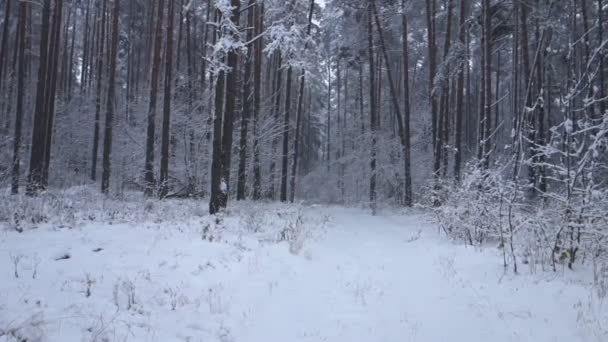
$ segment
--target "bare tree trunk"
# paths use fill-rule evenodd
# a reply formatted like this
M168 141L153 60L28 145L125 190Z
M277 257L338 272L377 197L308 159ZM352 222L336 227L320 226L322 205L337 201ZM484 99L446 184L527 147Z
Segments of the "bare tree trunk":
M367 17L367 29L368 47L370 88L370 129L372 141L370 163L370 204L373 212L375 215L376 209L377 194L376 183L376 158L377 126L378 122L377 118L376 87L375 77L374 50L372 17L373 15L373 5L372 0L368 0Z
M168 8L166 34L165 57L165 75L164 90L163 113L163 125L162 130L161 153L160 176L160 189L159 194L160 198L166 197L169 190L168 186L170 147L171 108L172 89L173 79L172 73L173 67L173 57L174 5L174 0L168 0Z
M97 70L95 110L94 132L91 171L91 181L96 181L99 141L100 117L101 109L103 78L103 55L104 51L106 12L107 0L102 0L102 11L101 15L102 19L101 24L101 32L99 41L100 47L97 56Z
M261 84L262 62L263 56L262 52L263 48L263 41L260 37L255 43L256 52L255 53L254 76L254 94L253 117L253 159L253 171L254 175L253 184L253 199L258 201L261 197L261 182L260 159L259 143L258 122L260 114L261 90ZM263 27L264 5L256 3L256 32L255 36L259 36L263 31Z
M82 51L82 60L80 80L80 88L81 94L86 89L85 87L88 67L89 49L90 49L89 42L90 44L89 35L89 30L90 12L91 0L87 0L87 4L85 18L83 34Z
M300 74L300 81L298 93L298 100L296 116L295 138L294 143L294 160L292 166L290 184L291 182L290 202L294 202L295 198L296 182L296 178L298 170L298 163L300 156L300 128L303 112L303 103L305 83L305 70L302 70ZM312 19L314 11L315 0L311 0L308 19L307 36L310 36L312 25Z
M599 114L598 120L608 113L606 111L608 99L607 101L606 97L608 96L606 92L606 84L605 73L606 73L604 52L605 48L600 48L599 57L599 96L597 96L601 99L599 102L600 116ZM603 0L597 0L598 8L598 42L600 45L605 43L603 39L604 24L605 24L602 13L603 13Z
M164 0L158 0L157 18L155 32L154 47L152 65L150 92L149 107L147 119L146 151L145 166L145 190L144 192L146 196L152 196L154 191L154 166L155 124L157 101L157 97L161 59L162 31L162 27L164 12Z
M284 112L284 117L282 133L283 137L282 148L282 166L281 171L280 194L280 202L287 202L287 188L288 166L289 138L290 123L291 109L291 99L292 79L292 75L293 71L291 66L289 66L287 72L286 88L286 92Z
M8 42L8 35L10 28L10 17L12 0L7 0L6 5L4 9L4 22L2 34L2 38L0 44L0 92L3 88L4 80L4 74L3 74L5 63L6 65Z
M249 121L251 116L252 106L251 89L253 56L255 48L255 43L248 48L247 55L245 62L245 70L243 84L243 90L242 97L243 101L241 123L240 138L239 161L237 183L237 200L243 200L246 198L247 162L247 148ZM248 17L247 21L249 29L247 31L247 41L250 42L254 37L254 31L250 28L256 26L254 22L254 13L256 9L254 6L256 0L249 0L248 8Z
M462 140L464 101L464 74L465 62L458 65L457 96L455 130L455 143L454 166L454 176L457 183L460 183L462 156ZM466 32L465 23L467 0L461 0L460 4L459 27L459 40L463 47L463 49L466 43Z
M231 48L227 55L227 65L230 71L226 75L226 94L224 112L221 132L221 143L219 150L214 147L213 163L216 163L216 173L214 178L212 175L212 190L210 202L210 214L215 214L227 206L228 198L230 169L231 167L231 157L233 136L234 116L236 105L237 90L238 58L238 52ZM237 27L240 19L240 0L231 0L232 11L230 21ZM214 145L216 138L220 138L214 135ZM237 39L236 35L233 39ZM216 121L220 118L216 117ZM217 128L217 124L213 125Z
M492 96L492 77L491 73L492 63L492 53L491 49L492 43L492 30L490 0L483 0L484 35L485 37L483 48L485 57L484 69L483 73L485 74L483 87L485 92L484 99L485 97L484 120L484 140L483 157L483 168L487 170L489 166L491 152L492 118L492 107L493 103Z
M222 133L224 110L225 74L223 70L220 70L216 78L215 95L215 116L213 120L213 143L211 171L211 195L209 207L210 214L214 214L220 211L222 207L220 193L227 190L225 184L222 184L222 163L221 159L222 151Z
M55 98L57 87L58 65L59 59L60 37L63 9L63 0L56 0L53 13L53 27L52 38L50 44L50 59L49 63L50 67L50 71L47 75L46 97L45 105L47 116L45 131L44 166L42 176L42 186L46 189L48 186L50 159L52 142L52 138L54 126L55 104Z
M49 52L48 46L50 37L50 14L51 0L44 0L42 12L42 24L39 57L39 64L36 95L34 119L34 125L32 135L32 145L31 149L27 191L28 195L35 195L43 189L42 184L42 176L44 165L44 150L47 115L44 105L45 101L46 85L46 81L48 70L48 58Z
M12 163L12 173L11 194L18 194L19 190L20 156L23 118L23 103L25 88L25 74L27 61L25 57L26 28L27 14L29 7L29 3L25 2L20 2L19 12L18 33L18 58L17 90L16 109L14 133L13 158Z
M102 173L101 192L107 194L109 190L111 170L112 140L115 104L115 90L118 46L119 26L120 4L120 0L114 0L114 11L112 21L112 37L110 51L110 67L108 81L108 86L106 108L105 126L104 135L104 145L102 167Z
M273 112L273 116L275 121L273 126L280 127L279 123L280 119L281 96L282 92L282 55L279 50L277 53L277 64L275 74L275 87L273 92L273 96L275 101ZM275 196L276 160L276 153L278 142L278 138L273 135L272 150L270 169L270 183L268 193L268 198L274 200Z
M450 76L450 65L448 59L451 46L452 32L453 4L453 0L447 0L447 9L446 32L444 45L443 58L444 62L441 89L442 89L440 101L440 106L437 127L437 139L434 166L434 171L439 172L446 176L448 167L448 152L447 148L449 141L449 111L450 85L451 81Z
M427 25L428 47L429 69L429 95L432 118L432 129L433 151L436 150L435 146L437 139L437 126L438 122L437 113L437 103L434 90L434 83L437 70L436 43L435 41L436 37L436 33L435 29L436 23L435 14L436 16L436 5L435 0L426 0L426 17ZM436 169L434 173L438 173Z

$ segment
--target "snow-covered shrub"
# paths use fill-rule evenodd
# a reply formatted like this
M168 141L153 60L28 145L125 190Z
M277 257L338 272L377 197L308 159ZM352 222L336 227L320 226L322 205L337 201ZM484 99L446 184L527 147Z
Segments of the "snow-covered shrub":
M55 227L73 228L86 223L95 222L101 222L113 224L122 223L145 222L161 223L166 222L181 222L189 220L192 216L201 217L206 215L207 202L201 201L196 201L185 199L167 199L162 201L153 199L144 200L143 194L136 192L128 192L119 197L108 197L99 193L98 189L91 186L79 186L61 190L51 190L34 197L23 195L17 195L13 196L4 191L0 197L0 229L7 229L21 231L36 228L45 224Z
M450 183L434 183L432 191L428 191L427 206L433 211L442 230L447 234L468 244L478 244L496 240L503 251L504 266L511 264L516 272L518 261L529 266L533 272L538 268L556 270L559 265L573 268L576 263L592 262L600 273L608 266L608 175L608 157L606 150L608 143L608 114L601 120L584 119L574 123L568 119L552 128L552 134L546 145L530 147L533 153L514 165L513 160L495 164L493 169L482 171L477 167L470 167L460 184ZM523 177L525 168L536 174L532 185L529 177ZM603 279L601 274L595 278Z
M508 204L513 190L509 183L505 182L499 171L484 173L474 170L465 176L461 185L445 183L435 186L439 191L428 192L433 195L428 201L437 218L441 229L450 236L460 239L469 244L479 244L490 241L497 241L504 242L506 219L508 212ZM431 205L439 198L443 205L439 207Z

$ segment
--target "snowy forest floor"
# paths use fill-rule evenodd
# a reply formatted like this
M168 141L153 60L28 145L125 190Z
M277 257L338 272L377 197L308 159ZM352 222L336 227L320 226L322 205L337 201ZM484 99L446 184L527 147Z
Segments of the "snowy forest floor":
M0 341L219 341L223 342L294 341L454 341L608 341L608 307L597 299L584 271L533 271L524 266L519 276L504 271L500 251L494 245L481 249L463 246L448 240L419 212L382 211L377 217L363 209L317 206L239 203L234 205L219 224L202 213L185 214L193 207L207 204L193 201L173 201L169 208L175 208L183 217L163 219L159 216L100 220L70 219L71 225L50 220L18 233L7 224L0 233ZM157 210L150 204L143 204L151 213Z

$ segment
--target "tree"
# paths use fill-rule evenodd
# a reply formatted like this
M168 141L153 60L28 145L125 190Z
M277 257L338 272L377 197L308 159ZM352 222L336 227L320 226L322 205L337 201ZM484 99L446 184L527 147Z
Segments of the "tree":
M295 199L296 177L298 170L298 162L300 155L299 151L300 149L300 134L301 128L300 128L303 112L304 90L306 78L305 70L302 70L299 78L300 80L298 94L298 99L296 117L295 135L294 146L294 158L292 166L290 186L291 184L290 201L293 203ZM315 1L311 0L308 18L308 22L306 35L310 37L312 26L312 20L314 11ZM304 45L306 50L308 43Z
M412 187L411 162L411 134L410 123L411 119L410 96L409 84L410 80L409 71L409 61L408 22L406 12L406 0L402 0L401 6L402 16L402 46L403 74L402 78L403 84L403 115L404 113L403 122L404 164L404 206L412 206L413 202Z
M376 170L376 143L377 141L376 132L378 128L377 108L376 99L376 88L375 75L374 52L373 27L372 23L373 9L373 0L368 0L367 13L367 28L369 68L370 86L370 129L372 137L371 155L370 162L370 203L374 214L376 209L377 194L376 183L377 179Z
M463 151L462 150L462 132L463 128L464 96L465 96L464 85L465 66L464 61L458 64L457 86L457 96L455 130L455 141L454 164L454 176L457 183L459 183L461 179L461 168ZM464 49L466 42L466 32L465 21L467 4L467 0L461 0L460 3L459 28L459 42Z
M166 34L165 59L165 76L164 91L163 114L163 126L162 131L161 154L160 177L160 190L159 194L162 199L168 195L169 152L171 119L171 104L173 79L172 75L173 63L173 39L174 5L174 0L168 0L168 8Z
M227 206L231 160L234 120L237 92L236 81L238 69L238 53L235 46L231 46L226 53L227 69L225 76L226 85L223 118L216 116L214 119L214 148L212 165L215 164L215 175L212 175L211 194L210 202L209 206L210 214L215 214ZM231 0L230 8L221 8L223 16L228 18L227 22L223 23L224 28L229 31L228 36L234 43L238 42L237 34L240 17L240 0ZM224 85L219 80L216 88L216 92L223 93L220 88ZM216 143L220 145L216 148ZM220 136L216 135L221 132ZM220 77L223 72L220 72Z
M20 159L24 104L25 82L26 60L25 56L26 36L26 27L29 4L26 2L21 2L19 8L18 37L17 35L18 45L18 61L19 65L17 75L17 92L14 134L14 138L12 168L12 174L11 193L16 195L19 191ZM7 4L7 9L9 6L10 0Z
M91 171L91 180L95 181L97 172L97 164L99 144L99 136L101 109L104 68L103 69L104 52L106 21L106 12L107 0L102 0L101 19L101 32L99 42L100 45L97 56L97 65L96 88L95 113L93 144Z
M112 20L112 33L110 59L110 66L108 82L105 123L104 136L104 147L103 154L102 175L101 192L107 194L109 189L111 170L112 143L114 118L115 98L117 57L119 29L120 4L120 0L114 0L114 10Z
M249 123L253 106L253 102L251 90L252 79L253 59L256 43L252 42L248 48L247 55L245 59L245 69L243 82L242 101L240 140L239 157L237 184L237 200L244 200L246 196L245 192L246 180L247 176L246 172L247 164L247 147ZM251 42L254 38L255 27L258 25L254 22L256 9L254 0L250 0L248 4L248 16L247 21L249 29L247 31L247 42Z
M155 140L155 126L158 88L160 68L161 58L162 32L162 28L164 12L164 0L158 0L157 6L157 13L153 54L152 61L152 68L150 82L150 90L149 105L147 123L146 145L145 168L144 180L145 184L145 196L152 196L154 191L155 183L154 170Z

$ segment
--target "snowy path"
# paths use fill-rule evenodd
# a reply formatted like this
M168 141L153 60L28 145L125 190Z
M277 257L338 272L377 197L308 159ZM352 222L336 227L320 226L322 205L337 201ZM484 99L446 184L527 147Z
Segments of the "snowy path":
M334 211L334 220L326 238L311 248L308 262L281 261L276 266L277 286L260 307L256 307L250 327L239 330L237 341L547 341L572 341L595 340L590 336L586 336L586 328L579 325L573 305L579 300L580 289L566 286L559 281L527 283L530 279L513 279L500 281L502 270L496 256L453 245L437 237L436 230L415 218L374 217L351 210Z
M497 249L480 251L456 245L437 235L437 229L415 216L386 215L374 217L360 210L335 208L328 209L306 209L307 214L318 216L317 210L331 217L325 233L307 242L298 254L290 253L288 245L240 235L226 243L201 242L199 229L186 226L121 225L84 227L70 230L42 229L21 234L7 233L0 235L0 279L8 279L0 283L0 342L13 341L6 331L13 331L30 336L45 336L41 341L157 341L286 342L311 341L359 342L448 341L452 342L493 341L601 341L606 335L601 336L586 323L585 302L589 290L561 279L547 279L551 274L503 276ZM19 278L13 278L13 258L20 254ZM65 250L71 255L71 259L55 261Z

